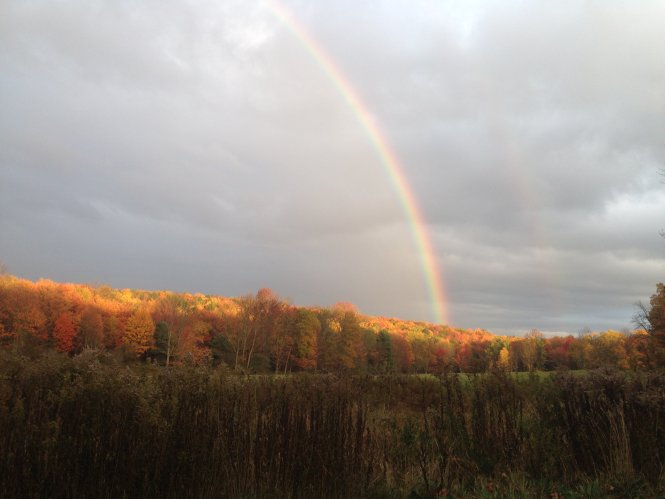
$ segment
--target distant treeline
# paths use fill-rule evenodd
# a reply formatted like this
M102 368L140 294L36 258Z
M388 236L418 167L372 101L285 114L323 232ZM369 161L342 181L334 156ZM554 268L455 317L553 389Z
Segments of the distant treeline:
M106 350L128 362L139 360L163 364L225 365L237 371L252 373L284 373L300 371L370 373L413 373L482 372L493 369L515 371L599 368L646 369L662 364L661 348L645 330L625 332L610 331L563 337L547 338L535 330L524 337L496 336L485 330L466 330L427 323L363 316L350 304L338 304L330 308L294 307L268 289L260 289L257 294L234 298L196 294L181 294L163 291L146 291L74 284L61 284L46 280L35 282L3 275L0 279L0 347L34 358L50 348L74 355L89 349Z

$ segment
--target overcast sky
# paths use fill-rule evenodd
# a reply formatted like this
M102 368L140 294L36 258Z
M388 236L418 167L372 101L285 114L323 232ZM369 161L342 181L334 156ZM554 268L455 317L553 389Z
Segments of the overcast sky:
M366 130L333 81L296 34L275 12L275 4L256 1L49 1L9 0L0 4L0 258L13 274L26 277L239 296L266 286L298 305L326 305L350 300L364 313L420 320L433 320L425 277L406 213ZM595 330L629 327L636 300L647 301L665 274L665 192L659 172L665 165L665 1L585 1L285 1L281 3L336 64L362 100L397 155L425 219L442 274L452 325L516 334L532 329L575 333L586 326Z

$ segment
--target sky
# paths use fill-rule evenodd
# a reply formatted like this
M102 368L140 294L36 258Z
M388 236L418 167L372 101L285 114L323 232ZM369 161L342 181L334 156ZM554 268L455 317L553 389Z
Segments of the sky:
M239 296L267 286L296 305L329 306L341 301L353 302L362 313L427 321L437 320L435 297L428 285L428 273L442 289L446 324L519 335L533 328L549 333L629 328L637 300L647 302L665 276L665 177L658 174L665 166L665 1L475 1L427 0L374 2L294 0L253 1L8 0L0 6L0 259L12 274L27 278ZM392 172L381 154L376 135L396 156ZM431 247L429 268L415 234L420 230ZM407 194L419 218L408 215ZM398 172L405 182L399 187L390 175Z

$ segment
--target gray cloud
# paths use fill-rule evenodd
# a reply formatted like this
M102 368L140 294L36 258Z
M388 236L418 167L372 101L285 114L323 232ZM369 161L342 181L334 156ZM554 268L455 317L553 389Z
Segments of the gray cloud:
M330 304L340 300L354 301L363 312L426 320L432 318L422 267L403 208L366 131L338 88L299 39L266 4L231 1L187 5L176 2L8 2L0 19L0 256L17 275L148 288L153 287L236 295L269 286L300 304ZM642 2L639 9L621 2L492 2L480 4L448 2L301 2L284 3L354 86L397 154L427 223L442 270L454 324L517 333L536 327L550 332L627 326L636 300L646 300L663 274L664 244L656 232L664 227L665 189L658 174L665 157L665 47L660 21L665 14L662 2Z

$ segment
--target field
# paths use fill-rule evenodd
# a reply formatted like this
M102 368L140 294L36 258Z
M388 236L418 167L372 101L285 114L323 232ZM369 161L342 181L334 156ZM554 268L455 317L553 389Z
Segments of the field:
M665 493L662 468L665 455L665 380L661 375L612 372L516 376L501 374L425 376L337 376L333 375L239 376L218 368L166 368L148 365L123 366L107 354L91 353L72 358L51 353L35 361L2 352L0 368L0 497L387 497L656 497Z

